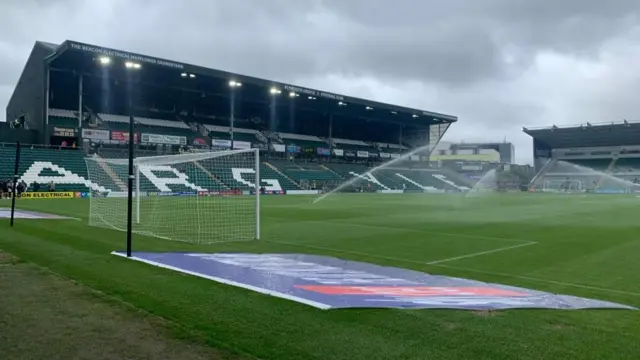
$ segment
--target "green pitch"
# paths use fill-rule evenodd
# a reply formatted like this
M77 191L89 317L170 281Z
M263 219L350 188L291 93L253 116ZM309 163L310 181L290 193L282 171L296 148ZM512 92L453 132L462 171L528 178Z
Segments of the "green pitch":
M81 220L18 220L13 230L5 222L0 231L1 249L175 323L182 336L205 340L209 345L264 359L475 359L637 359L640 352L640 312L605 310L576 311L518 310L491 313L441 310L317 310L308 306L110 256L112 250L124 250L124 233L87 226L89 199L64 200L20 200L17 205L22 209L67 215ZM134 250L208 252L227 251L314 253L452 276L463 277L640 306L640 199L634 196L514 194L483 196L470 199L445 195L381 195L356 194L335 196L313 205L306 196L263 196L262 201L262 240L204 245L188 244L138 236L134 237ZM0 200L0 207L9 206L8 200Z

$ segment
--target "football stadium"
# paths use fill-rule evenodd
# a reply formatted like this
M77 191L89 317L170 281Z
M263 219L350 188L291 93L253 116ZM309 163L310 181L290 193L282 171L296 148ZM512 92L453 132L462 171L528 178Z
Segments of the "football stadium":
M332 359L637 359L640 352L640 285L639 278L640 124L632 122L522 129L533 138L534 167L513 164L515 148L509 142L453 143L440 141L450 126L459 126L457 116L404 107L67 40L62 45L36 41L6 110L7 122L0 125L0 215L5 223L0 232L0 285L7 310L0 318L8 342L29 335L30 345L2 347L2 358L18 359L39 346L48 358L82 358L82 351L73 340L100 333L106 344L85 343L117 358ZM141 317L167 331L173 339L216 349L214 355L199 357L178 356L168 340L155 357L140 354L151 346L131 340L139 331L126 320ZM51 288L60 278L92 291L84 295L53 294ZM31 265L48 274L48 281L39 285L22 277ZM103 305L128 308L123 318L103 315ZM68 311L55 322L41 313L50 306ZM66 319L92 324L88 331L63 327ZM125 342L105 328L109 323L128 334ZM85 313L76 303L80 297L95 304Z

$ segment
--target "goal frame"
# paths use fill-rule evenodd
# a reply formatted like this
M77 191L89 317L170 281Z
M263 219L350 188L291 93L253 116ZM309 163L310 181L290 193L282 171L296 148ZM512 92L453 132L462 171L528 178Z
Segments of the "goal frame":
M238 196L255 196L254 202L255 206L255 232L253 236L253 240L260 240L261 227L261 223L260 219L261 215L261 195L260 152L259 148L252 148L248 149L244 149L202 152L142 157L138 157L128 163L132 167L131 172L133 176L129 176L131 191L127 191L127 202L131 201L134 205L127 210L130 212L127 216L127 227L125 232L127 236L127 251L128 255L133 247L133 241L128 240L136 233L131 223L140 224L142 210L141 208L142 198L146 194L141 187L142 168L146 165L169 165L195 161L199 161L210 158L215 158L240 154L253 154L254 158L253 165L255 173L255 183L252 190L253 194L243 195ZM101 159L90 159L97 162L116 163L126 164L127 159L119 159L99 158Z
M572 179L566 180L561 177L556 178L551 178L543 179L542 188L544 192L557 192L576 193L585 192L585 184L582 180L576 179ZM567 181L571 184L578 184L578 186L571 188L566 189L563 192L562 189L557 189L549 185L555 182L559 182L559 183Z
M256 225L255 240L260 240L260 168L260 159L259 148L249 149L227 150L218 152L210 151L213 153L226 153L230 155L242 153L254 153L255 161L255 190L255 200ZM135 199L136 206L135 211L135 219L136 223L140 223L141 206L140 175L140 163L143 163L145 159L152 159L158 157L140 157L134 159L133 163L134 171L134 188L133 195ZM174 155L165 155L169 157L184 155L182 154L176 154Z

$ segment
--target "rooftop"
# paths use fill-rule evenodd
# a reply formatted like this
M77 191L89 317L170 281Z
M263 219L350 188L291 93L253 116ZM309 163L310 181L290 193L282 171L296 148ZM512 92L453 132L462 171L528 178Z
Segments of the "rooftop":
M577 125L566 125L558 126L554 125L545 127L531 128L523 128L523 131L537 140L547 144L552 148L569 148L592 147L608 146L631 145L640 145L640 121L632 121L622 120L622 121L602 123L588 123Z
M144 55L67 40L59 46L47 43L42 43L52 48L52 54L46 59L54 68L73 69L78 69L89 72L99 68L99 64L116 64L145 68L145 72L150 71L171 85L184 85L184 78L191 79L193 84L198 83L203 84L214 79L218 81L218 87L222 84L226 87L232 83L251 84L278 94L283 93L289 96L295 96L305 101L313 102L313 107L325 112L327 107L331 105L330 112L338 115L362 117L387 121L415 124L419 126L442 123L452 123L458 120L456 116L362 99L315 89L228 72ZM183 82L179 83L182 78Z

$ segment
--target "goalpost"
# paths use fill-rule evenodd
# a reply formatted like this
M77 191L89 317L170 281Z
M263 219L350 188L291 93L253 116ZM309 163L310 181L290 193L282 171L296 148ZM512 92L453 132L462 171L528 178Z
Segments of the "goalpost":
M259 149L244 149L213 152L188 153L176 155L141 157L134 159L134 167L132 233L172 240L203 244L260 239L260 170ZM90 208L89 225L123 231L127 231L128 171L128 158L103 158L95 156L85 159L90 181L103 186L107 191L92 191L90 198Z
M564 177L548 177L543 180L543 191L548 192L582 192L584 189L584 183L580 179L572 178L567 179Z

